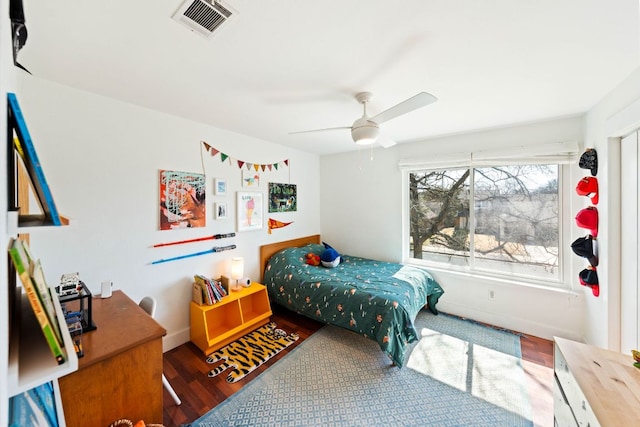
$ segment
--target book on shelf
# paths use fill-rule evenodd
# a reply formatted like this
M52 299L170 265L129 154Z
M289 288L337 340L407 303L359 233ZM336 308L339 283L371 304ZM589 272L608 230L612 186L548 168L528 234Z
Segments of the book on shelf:
M9 427L38 426L52 426L58 427L59 423L55 400L55 390L51 382L47 382L22 393L14 396L10 399L9 410Z
M62 347L64 346L63 342L59 340L47 313L41 301L33 279L30 274L29 259L28 255L26 254L23 241L19 239L11 238L9 244L8 251L13 262L16 272L20 278L31 307L39 324L51 352L59 365L66 361L66 357ZM57 322L57 316L54 321ZM58 331L60 326L58 325Z
M223 299L228 294L218 279L213 279L200 274L194 275L193 295L192 299L199 304L211 305ZM197 292L201 292L203 298L199 298Z
M222 285L221 281L217 279L211 279L212 285L213 286L219 291L217 292L221 295L221 299L222 298L228 295L226 291Z
M207 283L206 277L197 273L194 277L195 283L201 287L203 295L203 300L205 305L211 305L215 302L213 298L213 294Z
M40 260L34 260L27 242L25 241L21 241L28 263L29 269L29 273L35 286L36 291L43 307L52 326L57 338L60 343L63 343L63 338L52 298L51 289L46 282Z
M27 171L32 185L45 218L49 220L54 225L62 225L62 220L58 211L50 189L46 180L43 169L38 157L21 109L16 96L14 93L8 93L8 119L9 129L14 131L17 137L13 139L15 148L23 162Z
M216 302L221 300L223 296L215 285L215 283L212 279L208 278L206 278L207 285L211 290L215 297Z

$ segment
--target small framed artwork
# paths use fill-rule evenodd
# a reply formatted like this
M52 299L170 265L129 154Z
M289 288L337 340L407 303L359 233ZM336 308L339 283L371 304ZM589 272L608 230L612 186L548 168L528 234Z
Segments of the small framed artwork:
M292 212L297 211L297 187L295 184L273 183L268 183L269 195L268 213L277 212Z
M251 170L242 170L242 187L258 188L260 181L260 175L257 171Z
M227 182L225 178L214 178L214 194L220 196L226 195L227 193Z
M215 219L217 220L221 220L226 219L228 218L227 213L228 213L227 204L226 202L218 202L214 204Z
M262 193L258 192L246 192L237 192L237 213L238 231L248 231L263 229L263 200Z

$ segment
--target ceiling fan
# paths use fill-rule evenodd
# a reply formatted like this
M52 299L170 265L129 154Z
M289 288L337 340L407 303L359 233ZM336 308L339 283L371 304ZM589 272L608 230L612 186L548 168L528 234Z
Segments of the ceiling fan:
M367 116L367 104L373 95L369 92L362 92L355 95L356 100L363 105L363 116L355 120L352 126L348 126L293 132L289 134L294 134L337 130L350 129L352 137L355 143L359 145L368 145L376 142L385 148L395 145L395 141L384 135L380 135L379 125L387 121L420 108L428 105L437 101L436 97L426 92L421 92L378 114L372 117Z

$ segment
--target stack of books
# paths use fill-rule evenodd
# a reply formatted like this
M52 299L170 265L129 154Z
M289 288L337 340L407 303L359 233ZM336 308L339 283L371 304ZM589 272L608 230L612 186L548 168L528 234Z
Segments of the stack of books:
M52 295L49 287L45 280L40 260L34 260L28 245L25 241L19 239L11 238L8 248L9 253L16 271L20 279L33 311L54 357L60 365L66 361L66 354L63 349L64 345L59 322L55 309Z
M220 280L212 279L200 274L194 275L194 280L192 296L193 301L200 305L212 305L221 300L228 295Z

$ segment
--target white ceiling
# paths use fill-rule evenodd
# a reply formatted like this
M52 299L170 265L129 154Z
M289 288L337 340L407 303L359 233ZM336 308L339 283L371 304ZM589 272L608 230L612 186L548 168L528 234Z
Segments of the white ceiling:
M29 39L19 55L19 61L36 76L152 109L322 155L356 149L348 130L292 135L288 132L350 125L363 111L353 97L356 92L371 91L374 95L367 112L375 114L423 90L439 98L436 103L382 124L383 133L401 143L445 135L584 113L639 66L639 0L398 0L224 0L239 13L209 40L170 19L183 0L60 0L45 2L24 2Z

